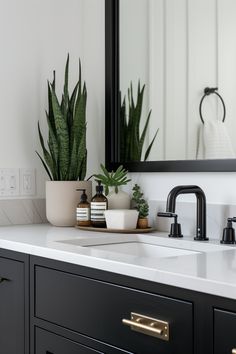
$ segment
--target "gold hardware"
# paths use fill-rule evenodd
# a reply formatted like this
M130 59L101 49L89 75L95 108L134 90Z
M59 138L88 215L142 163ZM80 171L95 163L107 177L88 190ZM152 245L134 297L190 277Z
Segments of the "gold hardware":
M122 319L122 323L131 327L132 330L148 335L153 336L166 341L169 341L169 323L164 321L131 312L131 319ZM232 352L232 354L236 354L236 352Z
M236 354L236 349L232 349L232 354Z

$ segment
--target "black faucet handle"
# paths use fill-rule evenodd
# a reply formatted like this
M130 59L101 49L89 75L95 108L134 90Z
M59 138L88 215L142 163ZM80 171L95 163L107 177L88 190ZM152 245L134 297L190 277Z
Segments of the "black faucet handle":
M158 215L160 217L176 218L179 216L177 214L170 212L158 212L157 216Z
M236 222L236 217L231 217L233 218L227 218L227 226L223 229L223 233L222 240L220 242L223 244L234 244L236 243L235 238L235 229L233 227L232 223L235 222Z
M183 237L181 230L181 223L180 225L177 221L178 215L174 213L170 212L158 212L157 216L162 217L174 218L174 223L171 224L171 228L170 232L169 237L179 238Z

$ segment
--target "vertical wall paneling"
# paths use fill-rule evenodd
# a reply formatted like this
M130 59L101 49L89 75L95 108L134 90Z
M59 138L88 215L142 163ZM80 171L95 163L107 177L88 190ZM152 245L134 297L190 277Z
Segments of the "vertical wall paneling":
M166 101L166 114L167 118L166 123L166 133L165 137L166 147L166 159L173 160L185 158L185 144L180 143L186 140L186 106L185 102L186 96L186 27L186 0L166 0L166 85L165 89Z
M219 88L222 95L225 100L226 108L226 120L225 122L229 133L231 137L231 141L233 142L235 151L236 151L236 138L235 140L236 132L236 0L218 0L218 12L219 40L218 44L219 78ZM219 116L221 112L219 107Z
M189 70L189 98L188 117L189 121L188 126L189 148L189 158L193 160L196 156L196 152L198 136L198 131L201 124L198 110L199 104L203 91L206 86L215 87L217 83L216 80L216 28L216 11L215 0L189 0L188 7L188 15L189 19L188 24L189 29L188 42ZM203 111L205 119L217 119L216 99L212 96L205 100L204 99Z
M164 0L149 0L150 4L149 9L149 41L150 45L149 50L149 84L150 90L149 101L149 105L152 110L151 121L151 129L149 129L149 141L151 141L158 127L159 131L149 157L149 161L162 160L165 158L165 142L164 138L165 132L165 103L163 86L164 88L165 68L165 45L164 37L165 39L164 26Z

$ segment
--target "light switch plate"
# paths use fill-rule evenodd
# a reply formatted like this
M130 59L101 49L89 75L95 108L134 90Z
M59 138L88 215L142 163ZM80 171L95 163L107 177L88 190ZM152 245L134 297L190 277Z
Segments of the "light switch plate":
M19 169L9 168L3 168L5 169L0 169L0 196L6 197L7 196L19 196Z

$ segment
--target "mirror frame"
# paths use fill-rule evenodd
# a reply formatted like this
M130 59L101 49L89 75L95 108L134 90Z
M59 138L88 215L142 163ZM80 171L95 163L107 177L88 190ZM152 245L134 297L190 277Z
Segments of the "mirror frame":
M236 159L193 160L178 160L135 162L119 162L119 136L120 132L119 125L119 75L120 71L119 64L119 0L105 0L105 138L105 163L107 168L111 170L116 168L121 164L131 172L236 172Z

